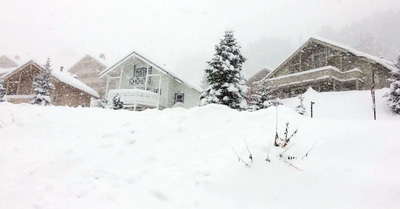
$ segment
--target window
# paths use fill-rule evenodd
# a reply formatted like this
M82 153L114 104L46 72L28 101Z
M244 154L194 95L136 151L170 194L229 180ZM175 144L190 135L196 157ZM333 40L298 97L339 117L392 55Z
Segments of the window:
M152 91L155 93L159 93L161 96L161 89L159 89L157 88Z
M129 79L129 84L134 85L144 85L146 80L146 77L147 67L144 67L136 68L136 66L134 66L133 75L133 77ZM152 67L149 67L148 72L149 75L152 74ZM149 76L148 80L148 84L151 84L151 79Z
M313 55L314 68L319 68L325 66L326 66L327 62L327 54L324 52L316 54Z
M184 93L175 93L175 103L179 102L184 103Z

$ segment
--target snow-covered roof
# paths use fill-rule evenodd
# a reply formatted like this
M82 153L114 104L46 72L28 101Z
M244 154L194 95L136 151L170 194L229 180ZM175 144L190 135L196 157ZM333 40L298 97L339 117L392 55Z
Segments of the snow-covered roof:
M171 72L166 70L155 63L146 58L140 54L134 51L128 55L110 67L99 74L99 77L102 77L107 74L113 70L128 59L132 57L138 58L147 64L152 66L161 72L169 76L178 82L183 84L193 89L198 92L202 92L202 89L196 85L193 84L178 77L178 76Z
M363 57L371 61L372 62L377 63L389 69L389 70L393 70L396 69L393 62L362 52L356 50L344 45L324 38L316 36L313 36L308 39L302 46L293 53L283 62L273 71L266 76L267 79L271 77L274 74L284 65L289 61L298 53L311 42L315 42L323 45L333 47L340 50L353 54L355 56L359 57Z
M341 48L354 55L360 57L364 57L368 59L372 60L388 68L389 69L395 69L394 64L394 63L388 60L378 57L362 52L359 51L344 45L318 36L314 36L310 38L313 39L317 41L318 42L322 42L322 44L328 44L336 47Z
M82 82L75 78L67 72L62 72L58 70L52 70L52 75L57 79L62 82L71 86L87 93L93 96L98 98L100 97L98 93L94 90ZM20 70L24 69L26 65L32 64L34 65L41 70L43 70L43 68L36 62L32 60L31 60L26 63L20 66L12 68L5 69L3 73L4 74L1 74L2 70L0 67L0 76L5 78L6 76L10 76Z
M70 74L69 73L64 71L62 72L58 70L52 70L52 75L62 82L81 90L97 98L99 98L100 97L98 93L94 90L79 80L75 78Z

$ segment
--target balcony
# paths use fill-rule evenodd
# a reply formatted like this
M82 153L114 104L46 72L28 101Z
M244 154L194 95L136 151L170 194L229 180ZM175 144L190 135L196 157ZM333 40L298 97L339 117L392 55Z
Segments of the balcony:
M108 91L107 98L107 106L113 106L113 99L118 93L120 96L120 101L123 102L123 106L127 108L131 107L135 108L139 106L154 107L158 108L159 106L159 94L147 90L137 89L113 89Z
M364 75L361 70L357 68L347 71L343 72L335 67L329 66L323 67L306 71L277 77L275 78L267 79L268 85L274 87L280 87L312 82L329 79L331 79L340 83L351 81L357 81L364 82Z

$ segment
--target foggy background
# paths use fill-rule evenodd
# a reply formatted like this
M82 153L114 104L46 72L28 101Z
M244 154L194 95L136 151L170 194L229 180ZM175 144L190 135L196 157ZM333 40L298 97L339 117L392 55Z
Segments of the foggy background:
M326 0L322 1L310 0L246 0L177 0L173 1L139 0L121 1L117 0L85 1L72 0L66 1L53 0L49 1L39 0L0 0L0 56L6 55L12 58L18 56L21 62L33 59L43 64L48 56L53 60L53 69L63 66L67 69L86 54L91 55L110 66L131 52L136 51L168 70L177 73L187 80L199 84L208 61L214 55L214 47L227 29L234 29L236 38L242 47L242 54L248 59L243 68L245 76L249 77L265 66L274 68L292 53L311 36L321 36L371 54L393 61L400 53L400 0ZM98 58L101 53L105 53L105 59Z

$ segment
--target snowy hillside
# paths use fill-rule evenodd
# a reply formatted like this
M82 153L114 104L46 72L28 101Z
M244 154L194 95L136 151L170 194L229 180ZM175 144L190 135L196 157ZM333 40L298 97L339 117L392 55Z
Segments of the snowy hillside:
M284 153L282 159L278 155L285 149L271 147L269 156L271 162L266 162L269 144L273 143L275 132L276 111L275 107L255 112L238 112L223 106L212 105L186 110L181 108L136 112L83 108L51 107L39 107L25 104L19 105L0 103L0 208L36 209L55 208L61 209L68 208L80 209L141 208L220 208L241 209L256 208L400 208L400 132L400 117L391 114L385 104L385 90L377 90L377 121L373 120L371 99L368 91L325 93L307 92L304 96L308 114L310 101L315 101L315 118L300 115L292 109L298 104L298 98L283 100L284 106L278 106L278 133L283 134L285 123L290 121L290 133L297 127L299 132L291 140L292 148ZM237 159L232 148L247 162L249 162L245 139L255 161L248 167ZM307 157L301 158L315 145ZM288 156L298 157L288 161Z

